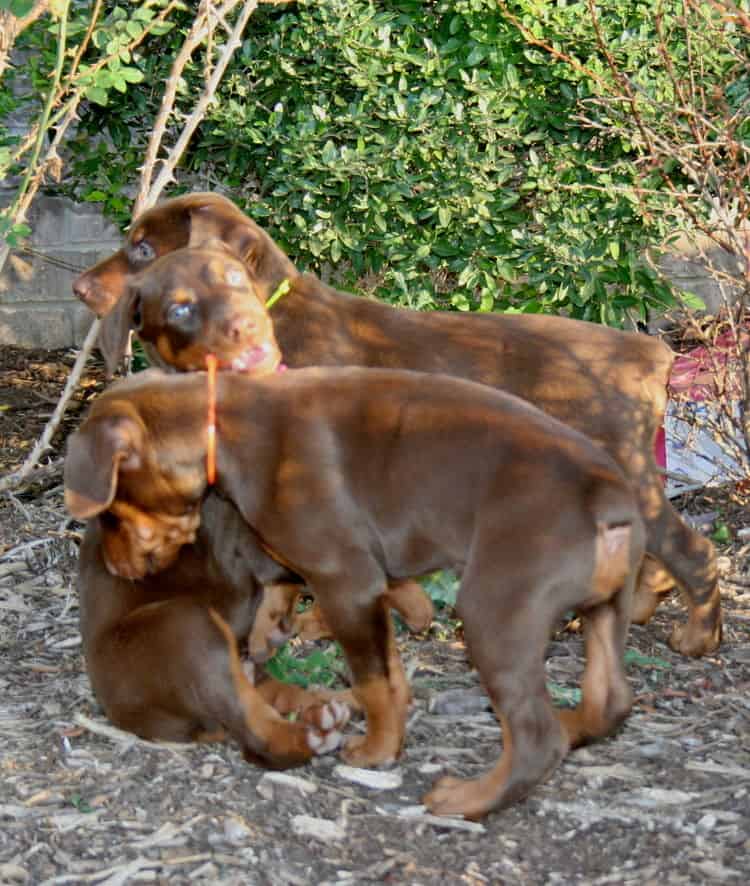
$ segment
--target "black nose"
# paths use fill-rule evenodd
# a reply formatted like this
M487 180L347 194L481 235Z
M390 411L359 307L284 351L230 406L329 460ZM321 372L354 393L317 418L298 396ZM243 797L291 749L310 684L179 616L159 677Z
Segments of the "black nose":
M246 340L256 330L257 325L252 318L235 315L226 322L225 327L225 334L229 340L236 343L240 343Z

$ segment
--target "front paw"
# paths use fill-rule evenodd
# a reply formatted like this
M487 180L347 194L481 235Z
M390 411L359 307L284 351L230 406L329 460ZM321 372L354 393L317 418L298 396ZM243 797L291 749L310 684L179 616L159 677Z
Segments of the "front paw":
M722 628L720 620L713 629L691 623L675 625L668 642L671 649L689 657L700 657L716 651L721 644L722 636Z
M388 744L394 743L374 743L368 735L352 737L348 740L342 753L342 757L349 765L360 768L372 768L380 765L393 763L397 759L400 749L400 742L395 743L395 747L389 748Z
M462 816L467 819L474 820L478 819L485 815L493 805L486 797L482 796L479 780L466 780L448 776L444 776L437 781L430 792L424 797L423 802L425 806L431 814L441 816Z
M340 746L343 740L342 730L348 722L350 715L348 706L339 701L333 699L323 704L310 706L303 712L302 719L307 726L306 737L308 745L314 755L320 755L332 752Z

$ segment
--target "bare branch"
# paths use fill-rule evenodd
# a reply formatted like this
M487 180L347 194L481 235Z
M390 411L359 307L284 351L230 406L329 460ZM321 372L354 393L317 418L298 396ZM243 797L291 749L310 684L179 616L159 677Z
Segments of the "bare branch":
M207 109L214 96L228 64L237 48L241 45L241 36L248 21L257 6L257 0L246 0L210 78L168 156L164 161L155 181L151 182L152 167L143 171L141 185L133 212L134 216L153 205L168 182L172 179L174 170L197 127L204 117ZM223 16L237 4L237 0L228 0L218 11ZM159 146L157 143L152 153L155 158ZM160 142L163 135L163 127L158 137ZM169 107L174 99L173 95Z

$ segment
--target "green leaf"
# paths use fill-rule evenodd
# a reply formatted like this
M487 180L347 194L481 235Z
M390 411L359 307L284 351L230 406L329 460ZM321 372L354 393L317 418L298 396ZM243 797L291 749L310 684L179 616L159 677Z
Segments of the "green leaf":
M131 67L123 67L119 73L128 83L139 83L143 81L145 76L141 70Z
M21 18L27 15L32 9L34 5L34 0L3 0L0 4L0 9L8 10L16 17Z
M438 219L441 227L445 228L449 225L452 217L452 213L449 207L441 206L438 210Z
M335 143L331 140L327 140L321 152L321 159L325 164L330 165L338 159L338 154Z
M482 46L475 46L469 54L466 60L466 65L470 67L476 66L486 58L487 50Z
M731 531L728 525L721 522L717 522L711 536L712 540L718 543L726 543L730 541L732 536Z
M134 19L129 19L126 23L125 27L130 37L137 40L141 35L143 33L144 27L140 22Z
M106 106L108 102L108 96L106 90L97 86L92 86L87 88L84 93L87 99L99 105Z
M703 299L699 296L697 294L686 291L679 291L678 299L682 305L691 310L700 311L706 310L706 305Z
M670 663L662 658L645 655L634 649L626 649L624 656L624 661L626 665L633 665L644 668L669 669L672 667Z

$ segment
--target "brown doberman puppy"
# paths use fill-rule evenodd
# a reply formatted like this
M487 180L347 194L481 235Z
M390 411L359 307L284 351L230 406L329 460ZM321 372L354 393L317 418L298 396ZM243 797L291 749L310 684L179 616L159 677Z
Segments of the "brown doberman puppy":
M504 752L492 771L472 782L441 781L425 799L432 812L476 817L523 796L558 764L570 747L611 732L632 706L622 659L636 578L643 553L644 528L633 492L611 457L587 438L517 398L474 383L443 376L385 370L315 368L250 379L234 372L219 373L216 386L217 490L233 501L266 552L306 582L343 648L353 674L353 692L367 714L367 734L348 742L345 755L355 765L373 765L397 757L403 743L408 687L395 647L392 623L382 599L387 581L450 566L462 574L457 610L463 620L467 646L503 726ZM66 503L72 515L85 520L101 514L101 550L111 569L129 577L169 568L198 519L208 473L206 434L209 398L205 373L174 375L152 370L115 384L95 402L81 429L70 438L65 468ZM584 612L587 660L581 704L574 711L555 712L545 686L544 652L553 623L569 608Z
M122 249L81 275L73 284L76 295L105 320L101 345L111 364L119 362L128 330L130 306L124 298L130 276L169 251L218 238L243 260L257 293L266 299L284 279L292 280L292 290L272 309L275 331L285 362L291 367L319 365L351 365L393 367L448 374L482 382L517 395L598 442L613 456L634 485L647 531L647 552L634 609L634 620L643 623L650 618L663 593L677 583L685 595L689 616L687 624L675 626L669 645L687 655L702 655L717 648L721 639L721 610L714 548L709 540L685 525L666 497L653 453L654 436L663 418L672 352L656 339L562 318L549 316L415 312L339 292L310 275L301 275L270 237L227 199L215 194L196 193L169 200L137 218Z
M261 582L289 581L289 573L260 552L248 528L234 508L209 495L201 509L202 522L194 542L184 547L175 563L162 573L135 581L114 576L104 565L102 541L112 526L111 516L89 522L81 548L79 585L83 647L93 691L113 724L149 740L188 741L235 739L247 760L278 768L301 764L313 755L330 751L340 743L340 731L348 717L348 709L329 692L308 692L272 679L257 668L257 685L248 676L246 662L241 660L240 646L255 627L256 615L264 600ZM301 713L301 719L289 723L282 714Z

